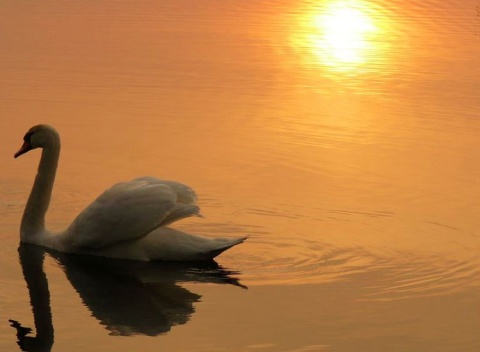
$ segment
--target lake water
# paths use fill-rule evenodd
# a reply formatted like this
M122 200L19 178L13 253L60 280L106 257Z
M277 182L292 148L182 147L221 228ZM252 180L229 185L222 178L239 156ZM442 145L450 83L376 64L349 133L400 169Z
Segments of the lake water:
M0 351L160 351L456 351L480 351L480 3L475 0L441 1L284 0L264 1L177 0L24 1L4 0L0 2L0 95L2 171L0 175ZM197 189L204 219L186 219L174 227L208 236L250 236L247 242L222 254L215 265L148 265L46 253L36 247L19 246L19 222L40 159L38 151L13 160L28 127L43 122L56 126L62 136L62 153L47 225L54 230L66 227L83 207L113 183L146 174L181 181ZM34 329L26 338L17 338L16 324Z

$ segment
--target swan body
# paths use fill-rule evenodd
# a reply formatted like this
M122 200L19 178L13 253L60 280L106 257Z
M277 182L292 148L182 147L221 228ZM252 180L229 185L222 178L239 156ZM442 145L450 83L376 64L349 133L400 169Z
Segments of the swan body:
M232 238L211 238L185 233L166 226L175 221L192 216L200 216L199 208L196 204L197 197L193 189L178 182L161 180L154 177L144 177L116 184L102 193L99 197L83 210L65 231L58 233L49 232L45 226L45 215L49 206L60 153L60 138L58 132L50 125L38 125L31 128L24 136L24 142L19 151L15 154L15 158L33 149L42 148L42 154L37 173L21 222L20 233L21 241L53 249L62 252L146 261L160 260L171 261L192 261L211 260L224 251L244 241L246 237Z

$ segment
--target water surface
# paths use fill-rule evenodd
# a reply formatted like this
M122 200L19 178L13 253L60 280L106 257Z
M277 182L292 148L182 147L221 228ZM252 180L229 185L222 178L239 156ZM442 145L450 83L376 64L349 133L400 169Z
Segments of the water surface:
M44 1L40 3L7 0L0 3L0 101L3 171L0 177L1 302L0 350L18 352L16 330L8 324L9 318L33 329L44 348L54 351L154 351L162 349L185 351L474 351L480 350L480 268L479 251L480 167L477 156L480 145L480 65L480 22L478 1L303 1L281 0L266 2L191 0L160 3L156 1ZM204 219L190 219L174 225L184 230L209 236L251 235L247 242L218 257L218 266L132 266L47 253L27 247L18 249L18 226L40 154L35 151L16 160L12 159L28 127L40 123L51 123L61 132L63 148L48 223L53 230L65 227L85 205L111 184L145 174L185 182L198 191ZM32 309L30 297L34 291L40 298Z

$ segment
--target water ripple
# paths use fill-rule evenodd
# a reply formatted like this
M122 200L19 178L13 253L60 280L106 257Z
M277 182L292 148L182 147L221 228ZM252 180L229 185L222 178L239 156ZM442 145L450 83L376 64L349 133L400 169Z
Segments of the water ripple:
M401 252L382 255L374 254L361 247L338 247L323 242L290 238L272 241L255 239L256 251L246 259L236 263L243 273L242 277L250 285L326 284L334 281L347 280L354 286L358 283L365 288L359 299L386 301L412 297L442 295L480 287L480 266L473 261L459 261L438 256Z

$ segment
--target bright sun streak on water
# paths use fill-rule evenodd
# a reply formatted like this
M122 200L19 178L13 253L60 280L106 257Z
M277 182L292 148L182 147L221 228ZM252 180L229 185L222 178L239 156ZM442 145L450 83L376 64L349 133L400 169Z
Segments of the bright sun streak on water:
M372 35L378 30L373 21L365 11L351 5L351 2L335 2L313 18L313 25L315 33L312 33L313 49L315 53L321 60L325 64L339 68L348 68L349 66L361 64L367 60L368 52L375 48L372 39Z

